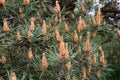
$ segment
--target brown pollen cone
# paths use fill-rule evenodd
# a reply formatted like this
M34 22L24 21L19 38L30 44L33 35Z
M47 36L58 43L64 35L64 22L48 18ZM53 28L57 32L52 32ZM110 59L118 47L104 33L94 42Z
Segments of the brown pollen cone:
M66 52L65 45L63 41L63 39L60 43L59 47L60 55L61 58L66 58L67 57Z
M32 32L35 28L35 23L34 25L35 18L32 17L30 21L30 31Z
M69 28L67 23L65 21L64 26L64 28L66 32L69 32Z
M17 30L17 36L16 40L17 42L21 41L20 31L19 33Z
M55 28L55 36L57 41L60 42L61 40L60 34L58 28Z
M30 0L23 0L23 4L26 5L30 3Z
M85 3L82 3L82 7L81 8L84 13L86 10L84 4Z
M100 6L99 4L98 9L98 10L96 14L96 25L99 27L101 23L101 15L102 17Z
M56 4L55 8L54 8L56 13L60 13L60 5L58 0L56 0Z
M75 43L78 42L78 35L75 29L74 31L73 40Z
M4 18L3 25L3 30L4 32L8 32L10 30L8 24L7 20L5 19Z
M12 80L17 80L15 72L12 72L12 78L11 76Z
M77 27L77 31L80 32L83 28L83 23L81 18L80 16Z
M3 64L4 64L8 61L7 60L5 56L2 56L2 60L1 58Z
M33 35L31 31L29 31L28 34L27 38L30 39Z
M120 30L118 28L117 33L117 35L120 36Z
M66 68L69 72L71 69L71 62L69 61L66 65Z
M32 49L30 47L28 53L28 58L31 60L33 57Z
M5 2L7 1L4 0L0 0L0 6L1 4L4 9L6 7L6 3Z
M48 67L48 65L45 53L43 53L42 56L42 67L43 69L47 69Z
M47 26L45 21L43 19L43 24L42 27L41 32L44 36L46 34L46 30Z

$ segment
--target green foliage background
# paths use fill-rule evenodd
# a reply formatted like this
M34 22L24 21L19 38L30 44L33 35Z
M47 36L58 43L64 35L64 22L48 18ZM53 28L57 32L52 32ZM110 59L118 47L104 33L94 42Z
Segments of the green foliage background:
M54 20L54 16L55 18L56 14L54 10L55 4L55 0L31 0L29 5L23 5L23 4L22 0L13 0L13 3L8 0L6 2L6 7L4 8L0 7L0 56L6 56L7 60L7 64L3 64L1 59L0 66L0 76L1 80L11 80L11 71L15 71L18 80L64 80L68 74L70 75L70 79L65 79L68 80L73 80L72 77L75 76L77 80L81 80L82 76L82 69L85 68L86 70L89 65L92 66L92 70L91 74L87 76L87 80L97 80L96 73L99 69L102 76L98 79L101 80L106 80L112 70L110 66L108 65L113 65L110 63L114 63L114 58L116 59L115 62L119 63L118 58L119 54L113 54L115 53L119 53L118 49L120 49L119 46L120 39L116 33L116 32L118 28L117 28L112 25L108 24L104 25L102 21L101 26L97 28L93 26L91 16L89 16L85 13L81 11L81 6L82 2L81 1L77 3L72 0L69 0L69 3L65 4L63 3L65 2L60 1L61 5L61 17L62 21L56 26ZM56 40L54 33L55 26L59 28L60 33L63 38L65 43L68 43L70 56L66 59L60 59L59 56L59 44ZM97 64L94 65L92 62L87 61L87 57L89 54L84 50L86 38L86 34L88 31L92 34L96 29L97 31L97 35L96 37L91 39L91 47L93 51L91 57L95 56L93 55L98 55L97 58ZM79 20L79 16L80 16L84 19L88 26L88 28L79 32L77 32L79 37L79 41L77 43L73 43L72 36L74 32L77 28L77 21ZM107 60L107 66L103 69L101 62L100 64L99 58L101 55L98 50L98 48L101 44ZM27 37L29 29L30 24L30 20L31 16L36 18L35 23L35 29L33 32L33 37L29 39ZM46 70L41 69L41 60L43 51L45 53L47 58L48 64L48 69ZM8 33L3 32L3 19L6 18L9 24L10 30ZM42 35L41 33L42 23L43 20L45 20L48 26L46 35ZM65 6L66 5L72 4L74 2L78 10L77 14L72 10ZM28 50L31 46L33 53L34 56L32 60L29 60L27 56ZM92 0L85 0L85 6L88 11L91 7L92 9ZM71 61L72 65L72 69L69 71L66 70L65 65L68 61ZM69 24L70 30L67 34L64 29L64 22L70 23ZM16 42L16 32L19 31L22 39L20 42ZM21 7L25 16L22 20L20 17L19 7L20 9ZM81 46L81 51L82 52L78 53L77 48L78 50L78 46ZM71 17L71 13L75 15L74 19ZM117 42L115 45L113 43ZM112 54L109 53L112 51ZM37 14L39 13L40 15Z

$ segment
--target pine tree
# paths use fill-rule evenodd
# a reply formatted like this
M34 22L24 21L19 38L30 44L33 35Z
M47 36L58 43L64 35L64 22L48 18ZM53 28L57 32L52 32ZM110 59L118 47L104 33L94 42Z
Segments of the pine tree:
M61 1L55 0L49 0L10 0L6 1L2 0L0 2L1 5L0 10L0 35L1 33L0 48L1 46L0 53L1 58L0 63L0 78L4 80L32 80L30 79L37 80L58 80L95 80L99 80L97 79L105 80L110 70L107 63L107 57L105 52L101 46L106 43L111 35L109 28L110 24L104 24L103 22L101 10L99 6L97 8L97 12L96 16L90 16L86 13L92 8L92 4L93 0L87 0L76 2L73 0L68 0L70 1L64 0L69 3L67 4L66 4L60 0ZM74 9L76 5L77 12L74 12ZM69 9L69 4L73 5Z

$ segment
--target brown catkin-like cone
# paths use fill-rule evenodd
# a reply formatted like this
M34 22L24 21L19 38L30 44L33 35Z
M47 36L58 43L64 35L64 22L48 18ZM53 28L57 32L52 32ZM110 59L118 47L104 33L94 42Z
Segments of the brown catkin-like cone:
M22 10L22 8L19 8L20 17L22 20L25 16Z
M104 53L102 51L102 55L100 57L100 62L101 62L103 67L106 67L106 63L107 63L105 59Z
M20 17L22 20L25 16L23 12L21 14L20 12Z
M120 30L118 28L117 33L117 35L120 36Z
M67 23L65 21L64 24L64 28L66 32L69 32L69 28Z
M21 41L21 38L20 33L21 32L17 31L17 36L16 40L17 42Z
M87 57L87 60L89 63L92 62L92 59L90 55Z
M82 16L80 16L77 27L77 31L80 32L80 29L81 31L83 27L83 23L81 17Z
M93 63L96 64L96 61L97 59L95 54L93 57Z
M4 9L6 7L6 3L5 2L7 1L3 0L0 0L0 3Z
M103 25L105 26L106 25L106 21L104 19Z
M42 27L41 32L44 36L46 34L46 30L47 26L45 21L43 19L43 24Z
M35 27L34 23L35 19L35 18L32 17L30 21L30 30L31 32L34 31Z
M73 40L75 43L78 42L78 35L76 30L74 30Z
M26 5L30 3L30 0L23 0L23 4Z
M90 53L92 52L92 50L90 44L90 34L91 33L87 32L87 37L85 45L86 43L85 48L85 50Z
M96 77L99 78L100 78L101 74L100 75L100 71L99 69L96 73Z
M48 65L45 53L43 53L42 56L42 67L43 69L47 69L48 67Z
M1 4L5 3L5 0L0 0L0 4Z
M88 76L91 72L92 68L91 66L90 66L88 66L87 71Z
M87 27L87 25L84 19L82 19L82 29L86 29Z
M96 37L97 31L96 29L91 35L92 38Z
M28 34L27 38L30 39L33 35L31 31L29 31Z
M55 8L54 8L56 13L60 13L60 7L59 2L60 1L56 0L56 4Z
M4 64L8 61L7 60L5 56L2 56L2 60L1 58L3 64Z
M61 40L60 34L58 28L55 28L55 33L56 39L59 43Z
M81 53L81 46L79 44L78 49L78 53Z
M17 78L15 72L12 72L11 78L13 78L10 80L17 80Z
M63 41L63 39L60 43L59 47L60 55L61 58L66 58L66 52L65 45Z
M98 9L96 16L96 25L99 27L101 23L101 11L100 6L99 4Z
M87 76L85 68L83 68L82 73L82 80L86 80Z
M28 53L28 58L31 60L33 57L32 49L30 47Z
M86 10L83 2L81 8L84 13Z
M10 30L8 24L7 20L5 19L4 18L3 25L3 30L4 32L8 32Z
M100 57L100 62L103 63L105 62L105 57L103 51L102 54Z
M86 46L85 49L87 52L91 52L90 42L87 38L86 42Z
M54 21L55 21L55 25L57 25L59 23L59 19L57 15L56 14Z
M67 72L68 71L72 70L71 69L71 62L69 61L66 65Z
M102 67L106 67L107 61L105 59L103 63L102 62Z
M103 52L101 44L98 49L98 50L101 54Z

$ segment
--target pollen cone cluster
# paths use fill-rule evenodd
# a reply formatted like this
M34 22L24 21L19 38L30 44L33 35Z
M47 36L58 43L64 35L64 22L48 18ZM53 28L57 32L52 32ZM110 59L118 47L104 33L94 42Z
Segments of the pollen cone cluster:
M4 9L6 5L5 1L6 2L5 0L4 0L0 0L0 6L1 4Z
M71 70L71 62L70 61L66 64L66 68L68 71Z
M96 73L96 77L99 78L100 78L101 74L99 69Z
M92 51L90 43L90 34L91 33L87 32L87 37L85 45L86 43L85 48L85 50L89 53L93 52Z
M89 65L87 69L87 75L89 75L91 73L92 69L93 68Z
M64 28L66 32L69 32L69 28L67 23L65 21L64 24Z
M20 33L21 32L17 31L17 36L16 40L17 42L21 41L21 38Z
M85 68L83 68L82 71L82 80L86 80L87 76Z
M30 32L29 30L27 37L29 40L33 35L31 31Z
M100 62L101 62L103 67L106 67L106 62L104 53L102 53L100 57Z
M22 8L19 8L20 17L22 20L25 16L22 10Z
M96 37L97 31L96 29L91 35L91 39L92 38Z
M33 49L29 48L28 55L28 57L30 60L33 59L33 55L32 50Z
M30 30L31 32L34 31L35 27L34 20L35 22L35 18L32 17L30 21Z
M43 53L42 56L42 67L43 69L47 69L48 67L48 65L45 53Z
M47 26L45 21L43 19L43 22L41 32L44 36L45 35L47 30L46 31Z
M101 13L100 4L98 7L98 10L96 14L96 25L99 27L101 24L102 14Z
M57 41L60 42L61 42L61 39L59 31L57 27L55 29L55 36Z
M26 5L30 3L30 0L23 0L23 4Z
M11 78L13 78L10 80L17 80L17 78L15 72L12 72Z
M117 35L120 36L120 30L118 28L117 33Z
M54 20L56 25L59 23L59 19L57 15L56 15Z
M83 21L85 20L80 17L78 22L77 29L79 33L80 31L87 28L87 25L85 21Z
M4 32L8 32L10 30L8 24L7 20L5 19L4 18L3 25L3 30Z
M73 40L75 43L78 42L78 35L76 30L74 30Z
M1 59L3 64L5 64L7 61L6 57L4 56L3 55Z
M82 3L82 7L81 8L84 13L86 10L84 4L85 3Z
M59 45L60 57L62 58L66 58L66 51L64 41L62 40Z
M55 8L54 8L56 13L60 13L60 7L59 2L60 1L56 0L56 2L55 6L56 4Z
M96 12L95 16L90 16L91 7L93 7L94 0L0 0L0 29L1 27L0 34L0 80L3 78L3 80L22 80L20 79L26 80L30 79L39 80L92 80L101 80L107 76L110 67L106 64L112 61L108 61L109 55L107 52L107 46L112 50L117 52L117 55L120 55L119 49L119 45L117 49L113 49L119 42L120 34L120 30L117 25L113 26L108 24L108 22L104 24L102 18L100 6ZM117 58L113 56L114 54L111 55L115 58L114 62ZM106 15L104 17L107 22ZM115 41L114 45L110 45L114 42Z

